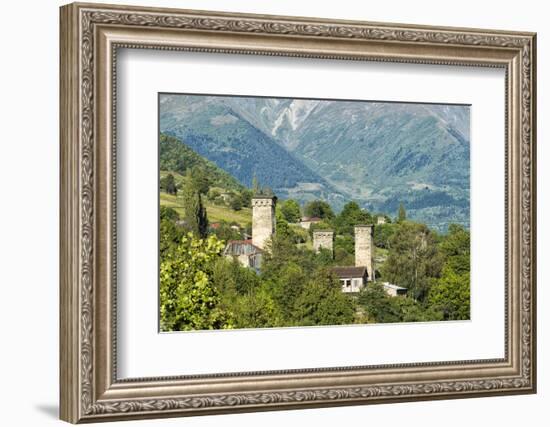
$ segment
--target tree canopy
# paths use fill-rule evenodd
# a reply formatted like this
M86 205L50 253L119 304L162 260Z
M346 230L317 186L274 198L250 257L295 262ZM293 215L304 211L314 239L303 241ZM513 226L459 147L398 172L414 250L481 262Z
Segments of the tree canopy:
M304 214L309 217L315 217L323 219L331 219L335 216L330 204L325 201L321 200L314 200L307 203L304 208Z
M169 194L176 195L177 193L177 189L174 177L172 174L167 174L167 175L161 178L160 181L160 189L164 191Z
M223 244L214 236L210 236L206 239L196 239L192 232L181 238L173 250L167 252L163 258L160 267L160 314L161 331L183 330L212 329L232 328L230 314L220 309L220 295L212 283L212 270L213 262L223 248Z
M440 276L442 265L442 258L438 250L434 233L426 225L405 221L398 225L389 242L391 250L382 270L384 279L403 287L407 288L409 293L414 299L423 301L427 295L432 279Z
M301 215L300 206L296 200L292 199L287 199L281 203L280 208L282 214L285 220L290 223L296 223L300 221Z
M338 234L347 234L354 235L354 226L364 224L372 224L373 220L372 216L367 211L362 209L354 200L345 204L341 212L336 216L332 222L333 223Z

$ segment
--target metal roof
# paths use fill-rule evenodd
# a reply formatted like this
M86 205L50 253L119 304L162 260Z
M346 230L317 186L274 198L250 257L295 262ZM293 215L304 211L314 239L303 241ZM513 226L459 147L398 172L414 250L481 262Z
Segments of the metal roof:
M384 282L381 284L385 287L396 290L406 290L408 289L394 284L392 284L388 282Z
M264 252L263 250L252 243L252 240L229 240L224 251L224 255L251 255Z

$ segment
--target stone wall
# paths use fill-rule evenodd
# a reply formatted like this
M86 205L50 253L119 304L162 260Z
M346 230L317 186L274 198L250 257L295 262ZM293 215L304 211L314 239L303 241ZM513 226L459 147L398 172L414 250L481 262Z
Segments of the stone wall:
M276 222L275 215L275 210L276 198L266 197L252 198L252 243L259 248L264 249L267 241L271 238L275 231Z
M316 253L320 252L321 248L330 250L332 253L333 249L333 245L334 231L313 231L313 248Z
M373 280L374 276L373 251L374 251L373 234L373 225L362 225L358 226L355 226L355 266L367 267L368 277L369 281Z

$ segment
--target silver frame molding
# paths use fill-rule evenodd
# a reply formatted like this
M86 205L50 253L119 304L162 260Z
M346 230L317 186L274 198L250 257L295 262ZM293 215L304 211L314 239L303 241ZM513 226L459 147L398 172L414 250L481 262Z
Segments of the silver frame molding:
M71 423L254 411L529 393L536 392L536 144L535 88L536 35L532 33L330 20L77 3L61 7L60 116L61 159L60 246L60 418ZM259 372L164 378L116 379L116 60L118 48L153 49L307 57L350 60L499 67L506 70L506 89L502 91L506 101L505 230L506 298L505 355L503 359Z

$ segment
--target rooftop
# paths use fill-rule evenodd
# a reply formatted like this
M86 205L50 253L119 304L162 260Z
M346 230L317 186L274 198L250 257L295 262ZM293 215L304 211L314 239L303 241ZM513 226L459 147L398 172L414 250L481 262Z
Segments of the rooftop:
M340 279L347 278L353 278L362 277L367 275L367 271L366 267L362 266L358 267L352 266L341 266L337 267L330 268Z
M384 287L396 290L407 290L406 288L398 286L399 285L392 284L388 282L383 282L382 284Z
M253 244L251 238L246 240L229 240L225 249L224 252L225 255L250 255L259 253L263 253L262 249Z
M271 196L267 195L263 195L259 194L260 195L254 195L253 194L252 199L262 199L277 200L277 197L273 195Z

